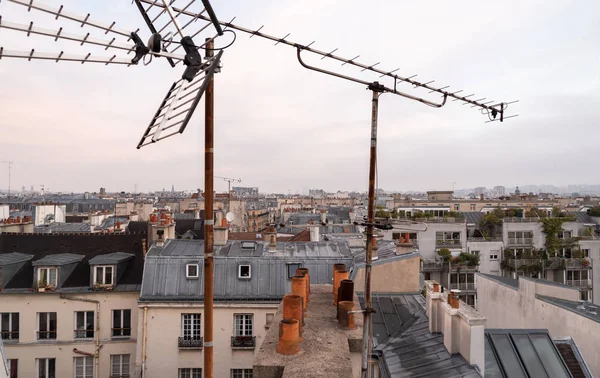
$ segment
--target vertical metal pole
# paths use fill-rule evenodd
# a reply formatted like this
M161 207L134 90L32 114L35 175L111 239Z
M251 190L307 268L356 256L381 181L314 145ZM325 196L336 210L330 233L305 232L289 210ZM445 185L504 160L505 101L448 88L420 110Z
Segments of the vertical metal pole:
M371 268L373 251L374 231L375 180L377 151L377 130L378 108L378 99L380 95L378 88L378 83L374 83L369 87L372 91L371 139L370 148L369 182L368 197L368 210L366 251L365 274L365 307L363 327L362 376L362 378L371 378L371 366L369 362L372 351L372 328L371 281Z
M213 378L213 307L214 293L213 289L214 275L213 248L214 214L213 208L214 180L213 166L214 162L214 119L213 115L214 107L214 74L207 85L205 97L205 214L204 237L204 315L205 319L204 328L204 378ZM206 49L206 56L211 57L213 53L214 42L207 38Z

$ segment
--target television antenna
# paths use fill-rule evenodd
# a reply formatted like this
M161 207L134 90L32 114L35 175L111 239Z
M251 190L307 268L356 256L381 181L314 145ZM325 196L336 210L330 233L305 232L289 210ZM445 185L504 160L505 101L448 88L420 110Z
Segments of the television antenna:
M2 163L7 164L8 168L8 199L10 199L11 189L11 171L12 165L15 163L12 161L0 161L0 163Z
M434 80L422 81L415 79L418 75L402 76L396 73L400 69L384 70L378 67L380 63L366 64L358 61L359 55L349 58L334 54L338 49L324 51L311 47L316 41L305 44L289 41L290 32L282 38L260 32L263 27L252 29L233 24L235 18L228 22L218 21L211 10L196 12L187 5L181 8L174 5L175 0L134 0L153 34L147 47L130 32L121 35L134 40L136 48L122 46L121 49L137 53L133 59L118 62L116 56L109 59L93 58L89 54L82 59L69 59L61 54L57 56L40 55L33 50L29 53L4 52L0 46L0 58L5 57L36 59L74 60L82 63L96 61L101 63L136 64L143 58L150 56L144 63L148 63L152 56L165 57L173 67L182 61L186 64L199 65L192 57L194 48L205 47L207 52L207 61L196 71L204 74L198 92L194 92L189 86L184 89L178 82L174 83L140 141L138 148L178 133L172 130L162 136L163 131L178 126L181 133L189 121L187 113L193 113L195 106L179 114L178 101L184 98L178 94L187 89L199 99L206 90L205 186L205 193L213 193L213 97L213 80L222 52L213 58L213 38L198 46L185 42L183 38L180 44L186 52L187 61L173 54L180 46L169 49L173 42L172 37L178 34L183 37L183 29L199 20L212 22L220 35L225 31L240 31L252 37L257 36L281 45L295 48L299 63L305 68L362 85L372 92L370 157L367 232L367 249L365 265L365 301L363 339L362 377L370 376L370 365L367 360L372 351L372 327L371 282L372 242L375 227L374 210L377 145L378 101L381 94L387 93L410 99L435 108L446 106L448 98L476 109L488 117L487 122L496 122L518 116L506 114L508 106L519 101L499 102L470 94L466 95L463 90L449 90L450 86L433 86ZM205 291L205 305L207 317L205 326L205 350L205 376L212 378L212 296L206 296L212 288L207 285ZM302 53L340 64L344 67L361 70L352 74L331 71L306 62ZM205 254L208 264L212 263L212 219L205 222L206 229ZM166 25L177 29L163 38L154 37L165 30L155 27L160 17L170 20ZM212 213L213 197L207 196L205 206L207 213ZM8 0L32 8L33 0ZM180 27L176 17L187 16L188 23ZM93 25L88 21L89 15L83 19L75 19L83 25ZM113 32L114 23L108 27L100 27L107 32ZM195 78L191 73L182 77L189 82ZM74 39L82 43L88 42L88 37ZM33 29L15 28L29 34ZM373 81L367 76L378 75L378 80ZM172 117L183 115L183 120L173 120ZM150 16L150 10L157 11L158 15ZM100 46L115 48L111 43ZM60 39L60 32L51 35ZM428 97L433 93L439 98ZM60 17L60 11L52 13ZM221 31L218 24L226 27ZM205 279L213 279L206 274ZM162 47L156 40L162 41ZM197 105L197 99L191 103ZM205 7L208 2L203 0Z
M228 200L227 209L228 213L230 211L231 191L231 183L234 182L240 183L241 181L241 179L237 178L232 178L217 176L215 176L215 178L219 178L227 182L228 184Z
M235 43L235 31L223 30L208 0L186 0L186 4L180 11L172 8L176 0L154 0L150 2L134 1L150 32L148 43L143 43L138 30L132 31L119 28L115 22L108 24L94 20L89 13L83 16L67 12L62 5L56 9L35 0L8 0L8 3L26 7L29 12L36 11L54 16L55 22L59 20L85 29L87 34L72 34L63 26L53 29L40 28L33 23L23 24L9 22L0 15L0 27L29 35L35 35L78 44L82 46L101 48L115 52L112 56L96 56L89 52L85 55L72 55L62 50L58 52L42 52L33 47L30 51L13 51L0 46L0 60L8 58L62 62L98 63L127 66L152 63L153 58L164 58L172 67L183 66L181 77L171 85L143 134L136 148L152 144L184 131L202 97L206 92L205 133L205 193L213 193L213 77L220 69L223 50ZM213 378L213 291L214 269L212 256L213 220L205 220L204 300L206 316L204 338L204 373L206 377ZM226 46L215 48L214 40L226 32L233 34L233 41ZM206 196L205 209L209 214L213 212L213 196ZM92 31L102 34L112 39L103 39L92 36ZM202 32L208 35L200 44ZM205 50L204 60L200 53L201 48ZM195 15L190 17L184 11Z

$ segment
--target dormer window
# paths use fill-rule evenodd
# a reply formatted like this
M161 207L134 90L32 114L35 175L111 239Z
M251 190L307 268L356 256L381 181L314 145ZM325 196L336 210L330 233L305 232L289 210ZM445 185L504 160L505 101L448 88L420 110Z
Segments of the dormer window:
M250 279L251 277L251 265L247 264L240 264L238 267L238 278L241 279Z
M114 285L113 279L114 275L114 266L96 266L94 272L94 285Z
M42 268L38 268L38 283L40 286L44 286L57 287L57 279L58 275L57 268L53 267L44 267Z
M186 264L186 278L190 279L194 279L199 278L199 268L198 264Z

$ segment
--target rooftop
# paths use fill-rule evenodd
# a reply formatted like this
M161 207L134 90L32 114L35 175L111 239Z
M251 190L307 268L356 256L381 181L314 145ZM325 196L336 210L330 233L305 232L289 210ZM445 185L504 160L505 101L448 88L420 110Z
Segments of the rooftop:
M421 294L410 293L406 294L374 294L372 298L373 307L377 311L373 316L373 334L374 352L381 356L381 361L385 366L390 377L395 378L413 377L432 378L453 377L460 378L480 378L479 374L460 354L450 355L444 344L444 336L440 333L432 334L429 330L429 319L425 312L425 299ZM364 298L361 297L361 303L364 308Z
M85 256L77 254L67 253L63 253L61 254L56 254L48 255L32 262L32 266L58 266L76 263L82 260Z
M25 262L32 259L33 255L26 254L15 252L12 253L0 254L0 266L2 266L19 263Z
M354 316L357 328L353 330L343 330L339 328L336 319L336 307L332 305L332 285L311 285L311 293L303 330L303 340L300 344L301 351L294 355L279 355L275 350L278 343L279 332L278 325L282 318L282 308L280 307L276 314L266 335L261 347L254 360L253 372L256 376L272 378L278 377L335 378L353 378L353 373L350 352L360 353L362 343L362 316Z
M595 304L581 301L577 302L545 296L540 295L536 295L536 298L546 302L557 306L585 317L594 321L600 323L599 306Z
M481 273L477 273L477 274L486 278L497 282L506 286L514 289L518 289L518 279L515 279L504 277Z
M132 259L136 256L134 254L121 252L116 252L108 254L100 255L96 256L89 260L89 265L115 265Z
M86 223L60 223L56 222L45 225L34 226L34 232L37 233L87 233L91 232L90 224Z

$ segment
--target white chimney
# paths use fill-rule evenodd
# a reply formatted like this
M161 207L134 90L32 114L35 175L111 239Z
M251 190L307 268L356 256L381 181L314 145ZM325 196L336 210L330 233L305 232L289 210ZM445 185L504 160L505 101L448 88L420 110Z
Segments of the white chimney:
M320 215L321 219L321 223L326 223L327 221L327 214L326 210L321 210L321 214Z
M319 242L320 240L320 230L319 225L311 224L312 225L308 225L310 232L310 241L313 242Z

